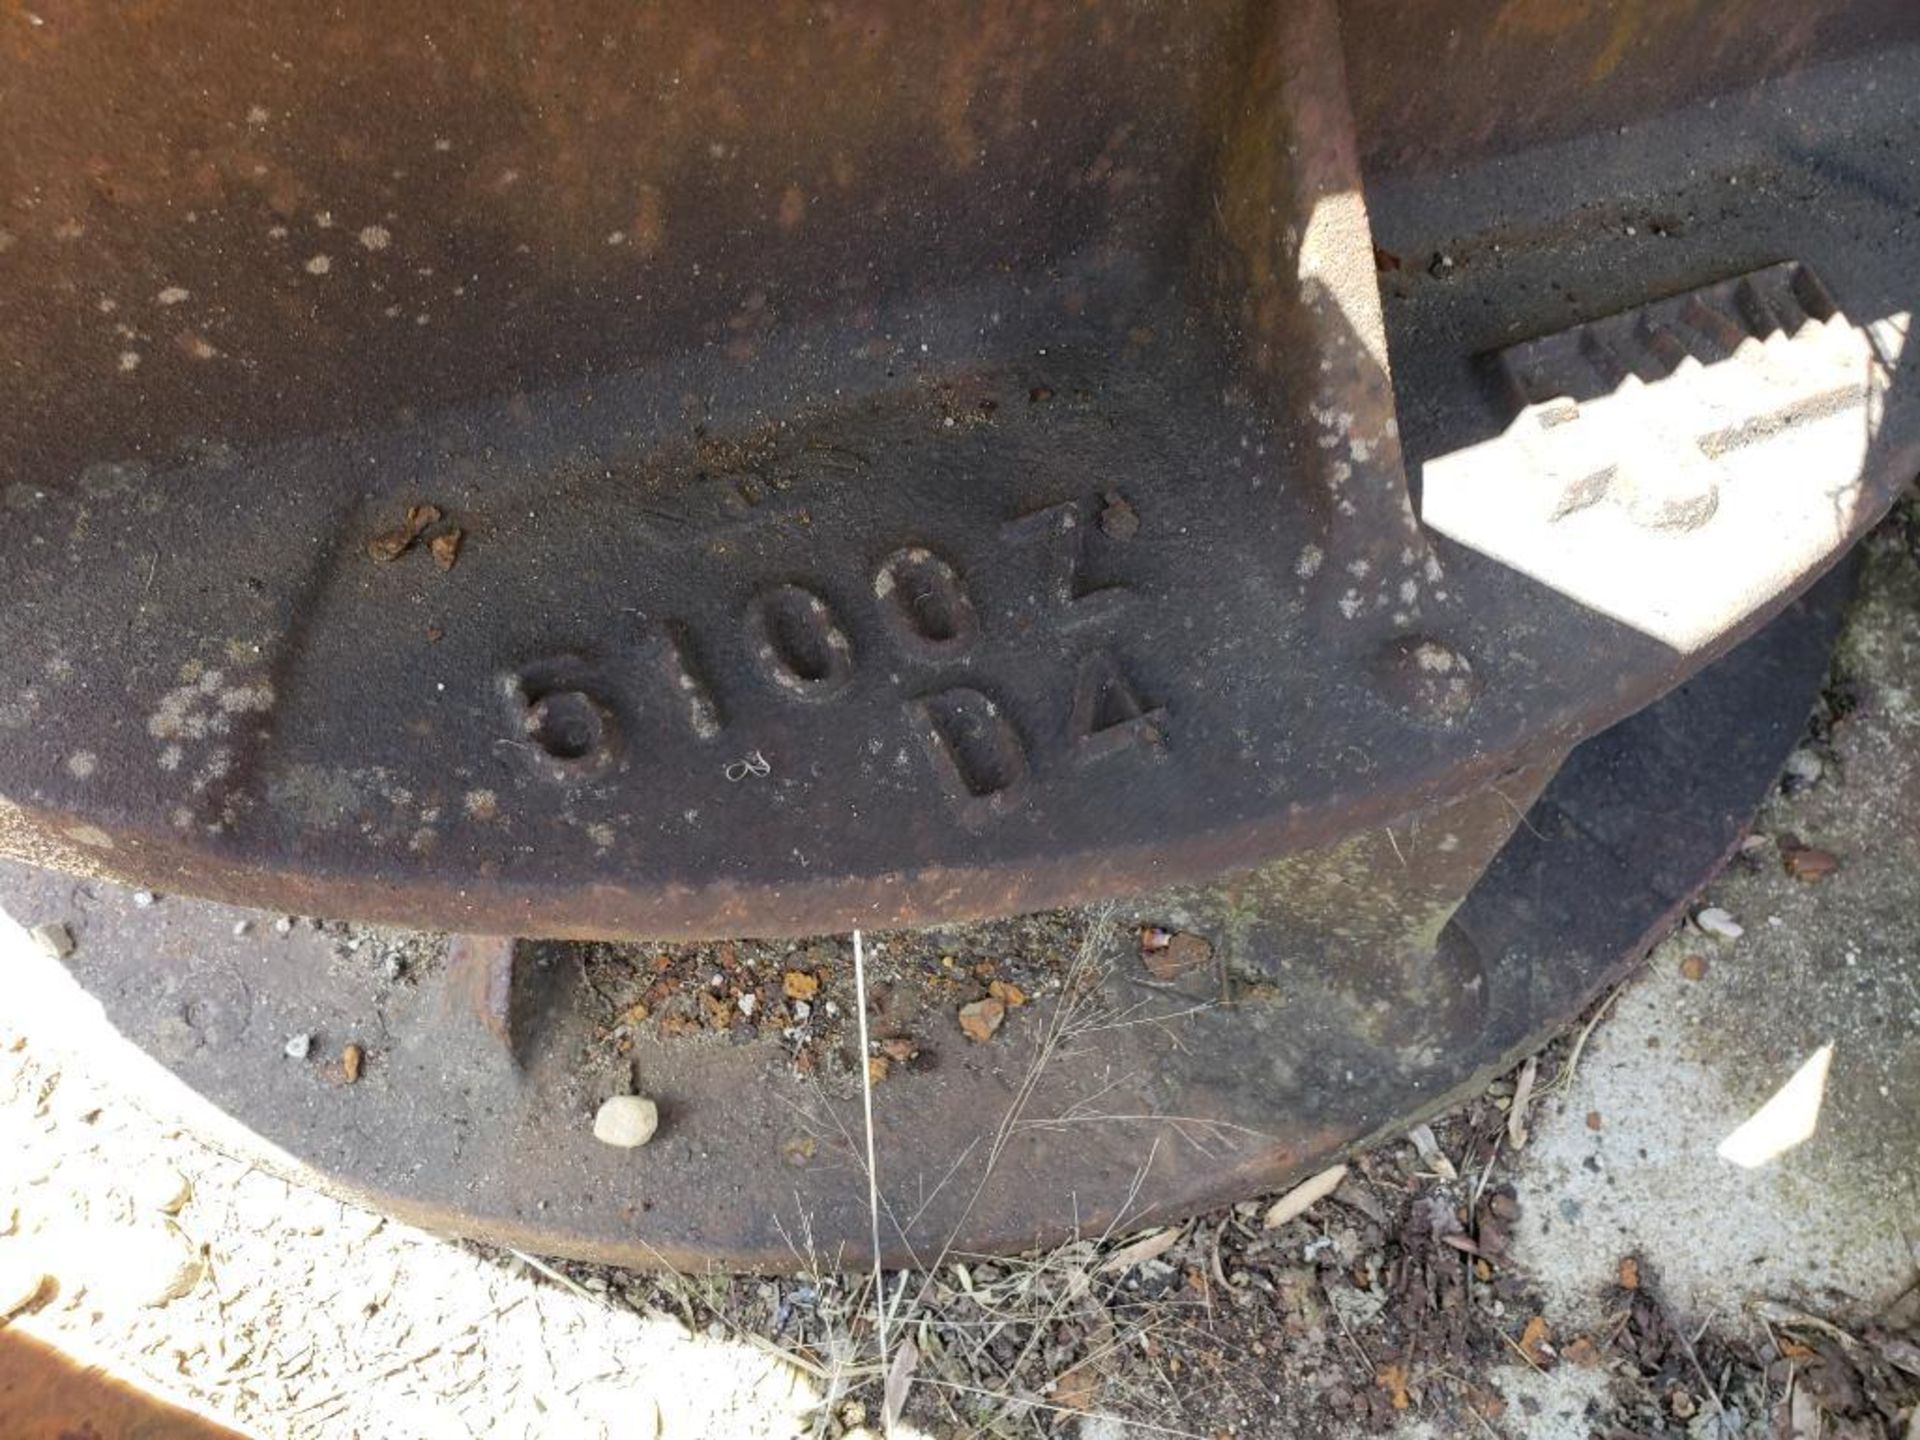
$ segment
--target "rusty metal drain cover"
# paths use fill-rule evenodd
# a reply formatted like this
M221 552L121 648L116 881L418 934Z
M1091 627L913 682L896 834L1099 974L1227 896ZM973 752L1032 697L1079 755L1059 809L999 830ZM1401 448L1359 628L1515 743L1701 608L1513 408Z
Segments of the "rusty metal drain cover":
M1026 1182L975 1214L933 1181L900 1230L1006 1243L1063 1223L1034 1205L1138 1164L1137 1127L1191 1111L1186 1178L1147 1191L1170 1204L1273 1178L1458 1081L1439 1056L1484 1064L1572 1004L1703 872L1774 758L1693 717L1714 821L1684 844L1620 807L1664 794L1577 756L1669 752L1614 728L1690 679L1794 604L1920 469L1920 387L1911 346L1920 15L1896 0L1816 0L1789 38L1759 46L1722 15L1458 6L1442 38L1369 0L906 15L540 1L497 16L258 0L247 23L154 33L144 12L82 2L21 31L1 98L0 460L0 855L210 900L478 936L686 943L636 992L630 955L467 944L445 985L369 992L311 939L224 1001L202 998L146 1038L232 1104L280 1091L253 1071L251 1007L377 1033L351 1101L394 1112L296 1129L299 1154L398 1200L589 1251L654 1233L663 1252L769 1259L764 1191L720 1199L700 1154L742 1172L784 1155L828 1208L838 1132L743 1098L733 1139L703 1129L692 1096L758 1092L774 1034L840 1054L811 996L766 988L776 951L744 946L702 980L721 939L880 932L900 1077L964 1130L1018 1074L1013 1037L1058 1020L1136 1109L1019 1151ZM642 1056L670 1103L656 1207L675 1221L619 1232L606 1158L569 1151L583 1094L613 1084L604 1024L641 1007L655 1042L670 1019L741 1043ZM936 944L894 934L1106 901L1182 933L1146 977L1193 1033L1086 975L1113 947L1081 921L969 945L1024 955L1033 972L941 980ZM1005 1029L971 1050L914 1041L995 977ZM148 962L150 1007L229 946ZM1516 959L1577 919L1579 964ZM1805 614L1755 653L1801 670ZM1625 896L1587 912L1573 896L1607 865ZM1549 853L1527 856L1557 816L1598 808ZM439 1119L442 1141L408 1138L407 1106ZM831 956L793 982L833 990Z

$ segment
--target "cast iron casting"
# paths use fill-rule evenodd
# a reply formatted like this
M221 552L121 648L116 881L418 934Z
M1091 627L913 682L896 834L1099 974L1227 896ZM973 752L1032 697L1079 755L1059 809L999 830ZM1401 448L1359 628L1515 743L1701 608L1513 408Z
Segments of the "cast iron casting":
M1785 21L1739 8L1617 3L903 6L251 3L186 15L86 1L2 20L0 272L0 855L209 900L462 933L442 996L387 1035L391 1060L449 1025L489 1056L463 1100L499 1120L442 1157L446 1183L392 1170L415 1142L369 1084L353 1127L257 1111L258 1062L180 1037L132 975L178 962L120 954L111 983L148 996L128 1026L269 1135L394 1202L591 1253L632 1252L577 1122L588 1099L514 1023L514 938L782 937L943 924L1109 900L1144 923L1179 914L1215 955L1177 1021L1201 1059L1170 1062L1141 1031L1107 1060L1160 1073L1125 1125L1034 1152L1005 1196L964 1217L975 1245L1059 1229L1043 1202L1079 1176L1096 1211L1176 1115L1260 1136L1144 1192L1171 1207L1274 1181L1446 1093L1570 1012L1700 882L1761 790L1815 681L1833 600L1788 612L1920 467L1914 357L1920 13L1898 0L1813 0ZM776 1258L743 1208L694 1217L692 1169L646 1242L669 1254ZM690 1096L766 1080L759 1046L696 1062L644 1036L634 1060ZM944 1115L978 1106L1017 1062L984 1048L919 1096ZM1653 824L1678 753L1707 768L1708 819ZM1676 687L1787 612L1750 655L1688 701ZM290 951L256 1005L332 983ZM534 1217L530 1152L578 1186ZM662 1144L726 1148L683 1106ZM565 1016L558 960L534 1014ZM1336 1076L1288 1052L1309 1031Z

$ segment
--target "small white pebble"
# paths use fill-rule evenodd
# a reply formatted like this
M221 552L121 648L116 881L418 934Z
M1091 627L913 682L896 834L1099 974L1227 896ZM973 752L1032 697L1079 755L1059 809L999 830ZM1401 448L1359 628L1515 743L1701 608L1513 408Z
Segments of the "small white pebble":
M232 930L233 935L237 938L246 936L251 931L251 921L243 919L235 923Z
M1704 933L1726 940L1739 939L1744 933L1744 929L1726 909L1715 906L1702 908L1694 917L1694 923Z
M358 235L359 243L369 251L383 251L391 244L391 234L385 227L378 225L369 225L361 230Z
M291 933L293 923L291 917L281 916L274 921L273 929L278 934L283 936Z
M312 1049L313 1035L302 1032L289 1037L284 1044L283 1052L286 1057L295 1060L305 1060Z
M331 266L331 258L324 254L317 254L307 260L304 267L307 273L316 276L323 276L329 273Z
M593 1137L605 1144L620 1148L633 1148L646 1144L654 1135L658 1126L658 1107L652 1099L636 1096L614 1096L603 1102L597 1111L593 1124Z
M1804 787L1816 783L1823 775L1824 763L1819 755L1812 750L1802 747L1793 751L1788 757L1784 767L1785 773Z
M175 286L170 286L161 290L156 296L156 302L163 307L168 307L182 303L190 298L190 292L183 287Z
M146 890L140 890L133 893L132 902L137 908L144 909L151 908L156 902L156 897L153 892Z

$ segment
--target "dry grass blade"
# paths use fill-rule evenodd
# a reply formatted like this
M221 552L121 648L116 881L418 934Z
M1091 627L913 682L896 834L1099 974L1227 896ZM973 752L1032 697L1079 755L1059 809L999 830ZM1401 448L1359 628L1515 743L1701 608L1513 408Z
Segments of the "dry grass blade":
M1149 1234L1119 1249L1100 1264L1097 1273L1104 1274L1120 1273L1164 1253L1178 1241L1182 1233L1181 1226L1172 1226Z
M1010 1382L1016 1378L1073 1301L1074 1290L1069 1285L1043 1310L1029 1317L1029 1333L1026 1342L1016 1354L1006 1372ZM1126 1224L1133 1213L1140 1189L1151 1170L1160 1148L1157 1137L1152 1143L1147 1156L1135 1172L1126 1197L1098 1239L1103 1243ZM1042 1274L1067 1252L1057 1251L1044 1259L1035 1274ZM1009 1394L1003 1396L999 1414L1003 1414L1007 1404L1017 1398ZM1172 1227L1177 1237L1182 1227Z
M903 1339L897 1349L884 1381L882 1417L884 1433L891 1434L904 1408L909 1389L920 1358L918 1349L911 1339Z
M536 1258L516 1249L509 1249L509 1253L529 1268L570 1291L580 1298L591 1300L595 1297L590 1292L562 1273Z
M869 1201L877 1343L881 1370L888 1375L887 1386L890 1394L893 1381L889 1360L888 1314L885 1296L880 1238L880 1211L872 1098L872 1075L866 1059L870 1052L868 1028L868 999L865 975L863 936L856 928L852 933L860 1063L856 1067L860 1074ZM894 1411L888 1409L885 1427L887 1434L892 1433Z
M1338 1164L1304 1181L1282 1196L1269 1208L1263 1219L1263 1227L1270 1230L1278 1228L1301 1216L1315 1204L1333 1193L1346 1177L1349 1168L1344 1164Z
M1763 1300L1754 1303L1750 1308L1760 1318L1769 1325L1789 1330L1813 1331L1827 1335L1852 1348L1861 1349L1861 1342L1853 1335L1828 1320L1799 1309L1771 1300Z
M1524 1149L1528 1136L1525 1119L1536 1081L1538 1066L1537 1057L1529 1057L1520 1070L1507 1114L1506 1128L1509 1141L1515 1150Z
M1412 1128L1408 1133L1408 1139L1413 1145L1421 1161L1443 1180L1450 1182L1458 1179L1457 1169L1441 1147L1430 1125L1423 1123Z
M1558 1074L1543 1094L1559 1093L1570 1089L1582 1054L1595 1028L1610 1010L1626 988L1628 981L1623 980L1606 996L1583 1026Z
M984 1289L973 1284L964 1265L952 1269L960 1288L986 1319L957 1327L938 1314L948 1262L955 1255L955 1238L983 1194L1013 1136L1026 1129L1070 1118L1082 1124L1110 1119L1069 1110L1045 1120L1031 1113L1044 1076L1058 1060L1072 1057L1077 1040L1115 1021L1106 989L1104 947L1112 938L1110 910L1092 916L1061 982L1059 1002L1035 1041L1030 1061L999 1122L978 1146L971 1142L939 1183L943 1189L964 1169L971 1169L969 1192L936 1255L914 1255L917 1285L904 1276L881 1302L889 1334L900 1337L920 1326L911 1361L896 1353L883 1371L881 1418L892 1421L912 1385L938 1397L968 1433L1010 1433L1007 1427L1038 1423L1042 1415L1070 1415L1075 1410L1032 1400L1028 1368L1038 1361L1069 1309L1108 1302L1090 1282L1098 1252L1137 1215L1138 1193L1162 1146L1156 1133L1126 1195L1099 1233L1049 1253L1034 1267ZM1175 1246L1185 1231L1177 1225L1136 1239L1107 1257L1106 1283L1115 1285L1130 1268ZM994 1402L988 1411L963 1418L954 1412L948 1398L963 1394ZM1110 1417L1129 1428L1151 1433L1182 1434L1161 1425ZM884 1202L876 1182L869 1194L877 1232ZM864 998L861 951L856 951L856 987ZM1168 1124L1167 1117L1126 1116L1124 1120ZM889 1209L887 1221L900 1228Z
M1509 1348L1524 1361L1526 1365L1539 1374L1546 1374L1545 1370L1537 1360L1531 1355L1523 1345L1502 1331L1499 1336Z
M1100 969L1100 948L1107 938L1112 909L1103 907L1093 918L1063 980L1061 1001L1035 1047L1033 1057L989 1144L974 1185L932 1263L924 1267L925 1275L908 1314L919 1307L933 1281L953 1251L955 1238L965 1225L992 1178L1007 1144L1020 1126L1048 1065L1063 1046L1092 1018L1085 1013L1085 991L1096 988Z

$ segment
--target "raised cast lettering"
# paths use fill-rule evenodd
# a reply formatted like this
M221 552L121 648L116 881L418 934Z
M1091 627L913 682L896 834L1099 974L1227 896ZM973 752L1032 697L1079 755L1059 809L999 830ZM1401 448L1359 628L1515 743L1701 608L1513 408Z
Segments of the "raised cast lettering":
M786 583L761 592L750 603L747 613L747 638L752 655L764 675L783 692L812 704L826 700L843 690L854 674L851 645L824 598L801 586Z
M1069 737L1076 763L1086 764L1129 750L1142 750L1155 755L1164 754L1168 738L1167 711L1162 707L1150 707L1139 695L1116 657L1107 651L1097 651L1085 657L1078 667L1069 719Z
M941 785L963 824L976 829L1018 807L1024 800L1030 772L1025 748L1015 728L996 702L982 692L969 687L954 687L908 703L909 718L921 737Z
M649 672L650 688L664 699L669 709L682 716L696 737L704 741L718 738L723 722L716 700L697 667L688 638L676 622L667 622L648 627L641 637L640 648Z
M978 617L959 575L952 565L922 546L911 546L894 551L877 568L873 588L885 626L898 644L911 656L928 660L947 660L964 653L976 642L980 629Z
M1125 585L1093 583L1085 574L1088 525L1079 501L1064 501L1016 517L1002 524L1002 535L1010 539L1045 545L1045 592L1058 624L1070 628L1110 617L1129 591Z

